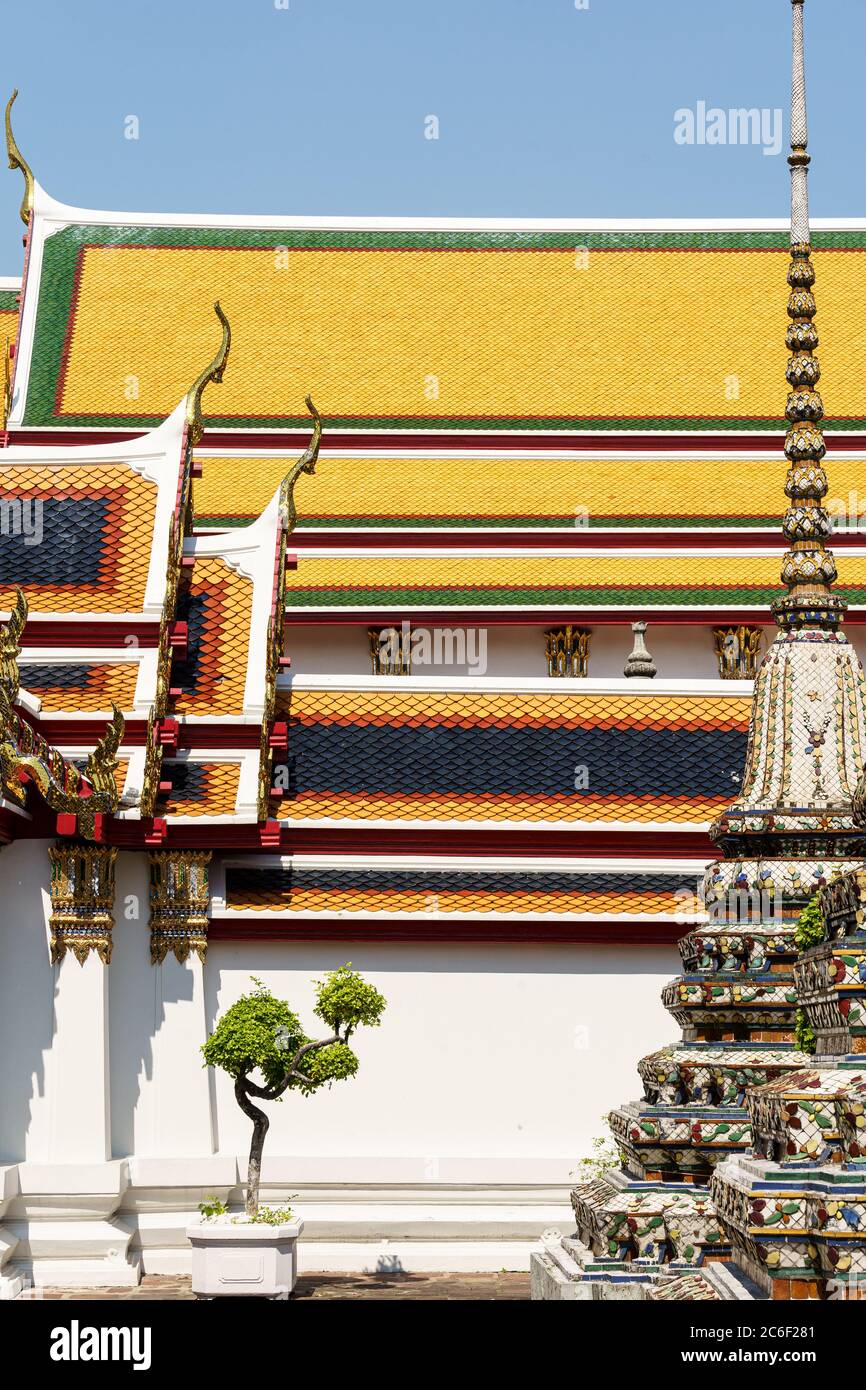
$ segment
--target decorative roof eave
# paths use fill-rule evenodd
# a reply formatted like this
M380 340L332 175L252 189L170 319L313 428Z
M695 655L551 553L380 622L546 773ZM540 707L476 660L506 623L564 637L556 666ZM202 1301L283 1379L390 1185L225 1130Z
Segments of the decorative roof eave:
M181 401L161 425L126 442L80 445L42 445L14 444L0 451L0 473L16 466L49 466L53 468L92 466L126 467L157 487L157 495L151 541L151 550L141 614L137 615L119 612L115 615L62 612L62 620L71 622L106 621L112 616L119 619L142 616L157 620L162 612L166 583L165 558L168 550L171 519L176 507L184 469L183 444L185 429L185 401ZM47 619L53 615L48 612L33 615L34 619Z
M187 540L185 552L190 558L219 557L231 568L252 581L254 593L247 659L247 671L243 707L239 714L264 717L266 711L268 674L275 660L282 655L282 605L278 600L283 593L286 562L286 539L292 530L294 509L294 486L300 474L314 472L321 432L321 420L310 402L315 422L313 437L306 451L292 466L259 517L248 526L235 531L195 535Z
M17 603L8 621L0 627L0 781L4 797L22 809L26 806L25 784L33 783L44 801L57 813L74 816L77 833L88 839L101 839L104 833L104 820L115 813L120 800L115 779L118 752L124 729L123 715L115 706L108 728L88 757L83 774L38 733L38 719L33 720L31 699L19 700L18 659L20 652L19 642L27 620L27 601L19 588Z
M175 432L179 430L179 464L167 527L167 540L164 550L164 582L153 696L149 714L145 758L140 787L140 809L143 816L153 815L159 788L162 747L159 737L159 726L167 715L170 696L170 673L172 657L172 626L176 617L177 596L186 538L191 534L193 521L192 500L192 449L201 437L203 427L201 409L202 392L210 382L221 383L230 348L231 332L228 321L217 300L214 310L222 328L222 340L215 357L200 373L169 419Z

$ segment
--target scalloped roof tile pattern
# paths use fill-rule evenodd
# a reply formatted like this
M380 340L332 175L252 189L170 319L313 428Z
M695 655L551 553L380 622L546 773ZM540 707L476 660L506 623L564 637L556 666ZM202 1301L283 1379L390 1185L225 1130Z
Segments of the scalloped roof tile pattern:
M526 457L478 458L411 458L339 457L322 453L313 484L302 479L296 493L298 530L351 529L518 529L673 526L706 527L778 527L781 510L781 473L764 459L705 460L676 457L664 459L600 457L571 460ZM206 526L244 525L256 518L273 495L291 460L245 456L202 457L203 477L196 485L197 523ZM833 459L832 495L846 511L849 492L859 490L866 467L866 460Z
M157 487L123 464L39 465L30 466L8 465L0 461L0 494L3 500L3 543L0 549L0 607L9 608L14 602L16 584L26 591L31 613L58 612L141 612L150 562Z
M243 711L253 592L252 581L232 569L221 557L197 557L189 582L184 584L178 595L177 618L188 623L188 655L185 661L174 660L171 681L185 692L174 700L174 712L178 714L217 715L237 715Z
M316 869L292 866L267 869L228 867L226 874L227 910L390 913L534 913L667 916L682 910L677 888L695 891L695 879L681 873L573 873L542 871L484 871L383 868Z
M724 606L733 604L766 607L779 595L780 556L685 555L662 552L648 556L621 554L598 556L576 552L566 555L475 555L321 556L305 554L286 580L286 609L335 608L496 606L523 607L542 605L593 606ZM838 591L854 604L866 604L866 558L842 553L838 558L839 578Z
M78 712L109 711L113 702L121 711L130 711L133 706L139 668L138 662L87 662L29 663L25 660L19 663L20 686L41 699L43 712L55 711Z
M157 812L159 816L194 818L204 818L235 814L241 764L229 762L209 762L191 759L175 760L164 759L162 769L162 779L172 782L172 791L159 800Z
M167 414L188 385L189 363L206 359L210 338L199 307L219 296L230 309L236 345L213 424L280 426L303 425L302 401L313 382L331 425L366 427L659 429L779 428L780 402L776 356L779 299L787 271L786 236L780 232L567 232L271 230L72 224L47 240L39 285L35 348L26 404L25 424L152 425ZM866 323L856 308L866 295L863 231L815 232L825 375L834 384L827 411L836 428L864 427L862 382L866 374ZM646 363L665 361L664 407ZM131 373L140 381L137 401L126 400L122 386ZM730 372L738 375L738 392L729 389ZM642 332L632 330L643 305Z
M744 757L751 701L738 697L658 697L433 693L380 691L282 691L277 708L289 721L289 761L275 769L274 784L285 789L275 813L282 819L449 821L624 822L704 825L733 798Z

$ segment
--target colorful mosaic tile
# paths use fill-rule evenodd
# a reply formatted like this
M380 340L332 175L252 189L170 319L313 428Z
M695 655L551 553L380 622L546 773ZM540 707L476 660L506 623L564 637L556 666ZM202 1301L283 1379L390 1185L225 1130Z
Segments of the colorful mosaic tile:
M866 1170L814 1161L780 1167L766 1160L741 1156L718 1171L711 1182L711 1197L730 1234L737 1263L775 1297L862 1298L866 1274ZM789 1287L789 1281L801 1281L801 1292Z
M676 1259L688 1264L700 1265L707 1251L721 1251L726 1243L726 1233L705 1193L699 1190L678 1192L668 1187L617 1187L605 1176L573 1192L572 1201L580 1238L595 1251L620 1260L640 1259L661 1263Z

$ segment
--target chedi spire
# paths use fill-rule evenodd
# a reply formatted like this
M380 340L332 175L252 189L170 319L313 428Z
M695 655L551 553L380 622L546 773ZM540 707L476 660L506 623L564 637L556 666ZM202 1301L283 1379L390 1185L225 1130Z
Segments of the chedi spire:
M809 166L803 23L804 0L792 0L793 41L791 129L791 260L787 278L791 289L788 303L789 327L785 338L790 352L786 375L790 388L785 412L788 423L785 451L790 465L785 487L789 503L782 528L789 545L783 561L781 577L789 593L777 601L773 610L779 627L823 626L836 627L847 605L830 591L837 574L833 555L824 545L831 532L831 522L823 503L828 484L822 463L826 450L821 423L825 412L817 386L821 373L815 354L819 338L813 321L816 313L808 200L808 170Z

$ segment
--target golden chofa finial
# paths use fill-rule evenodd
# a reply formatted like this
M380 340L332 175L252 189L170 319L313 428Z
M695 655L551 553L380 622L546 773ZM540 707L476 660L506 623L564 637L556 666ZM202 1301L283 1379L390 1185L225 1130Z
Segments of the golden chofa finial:
M21 154L12 131L11 120L11 108L19 93L15 88L7 104L5 115L6 145L10 170L19 169L23 175L25 183L25 189L20 208L20 216L25 225L29 226L30 218L34 205L35 180L31 168Z
M309 395L304 399L308 409L314 420L314 428L310 443L304 453L292 466L282 481L280 491L280 506L287 532L293 531L297 520L297 514L294 502L294 488L300 473L313 474L318 457L322 431L321 417Z
M8 689L10 701L17 697L19 681L17 661L20 654L20 641L27 621L29 609L27 599L20 588L16 588L16 599L8 620L0 626L0 684Z
M201 399L204 388L211 382L221 384L231 345L231 328L218 300L214 305L214 309L223 329L222 345L213 360L201 373L187 394L186 415L190 444L194 447L200 443L204 433L204 423L201 408Z

